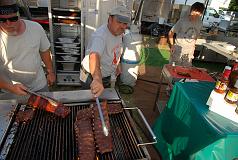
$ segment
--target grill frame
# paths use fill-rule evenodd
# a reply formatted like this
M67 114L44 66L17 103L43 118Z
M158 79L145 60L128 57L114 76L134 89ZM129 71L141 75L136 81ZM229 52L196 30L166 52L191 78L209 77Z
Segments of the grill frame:
M113 154L111 153L102 155L98 154L100 159L126 159L124 160L131 159L151 159L149 154L145 146L137 146L138 143L141 143L141 139L134 125L132 117L130 115L129 111L125 110L118 115L110 115L110 119L114 118L117 120L110 120L112 130L114 147L118 149ZM31 148L33 144L32 143L30 147L26 145L26 144L22 146L18 143L18 148L13 149L15 144L20 142L16 142L20 135L24 135L24 131L21 131L21 129L24 130L24 126L18 126L16 122L14 122L11 127L11 134L7 134L12 138L6 141L5 146L7 146L4 152L1 152L1 158L6 159L19 159L17 160L24 159L28 159L35 160L41 159L48 160L46 159L52 160L56 159L58 160L63 159L61 160L70 159L76 159L76 150L72 155L65 158L61 151L62 149L56 150L58 149L53 148L58 146L49 147L44 145L40 146L39 150L47 150L51 148L52 157L38 153L34 149L33 154L31 150L29 153L31 155L23 155L23 151L21 154L21 150L27 148ZM75 116L71 120L71 126L73 126L75 119L78 110L89 107L90 102L83 102L81 103L77 103L65 104L71 108L72 116ZM125 125L127 128L129 136L124 134L122 139L120 140L116 137L115 139L116 132L113 126L116 126L119 122L121 126ZM44 115L51 116L50 118L54 119L59 123L65 120L58 117L55 117L52 113L48 113L44 111L39 110L32 121L34 121L36 118L46 116ZM120 103L124 109L126 104L121 100L117 100L115 101L108 101L111 103ZM37 125L39 126L34 126L35 128L39 128L41 129L40 125L44 125L46 120ZM128 144L128 137L132 138L133 144ZM25 135L25 137L21 137L26 140L31 140L35 138L30 138ZM125 151L123 147L131 145L131 147L128 147L129 151ZM73 140L73 149L76 145L76 140ZM64 144L63 143L55 141L56 145ZM72 132L72 139L75 139L74 132ZM131 153L135 154L133 153L138 154L138 156L134 155L130 155ZM20 124L23 125L32 125L30 124ZM75 107L76 104L80 108ZM51 131L54 132L54 127ZM39 136L37 141L40 141ZM138 150L133 148L137 147ZM24 108L24 105L20 106ZM50 124L46 124L49 126L50 128ZM39 134L36 131L35 134ZM15 136L13 141L13 135ZM11 155L14 153L16 155ZM21 128L18 127L23 127L23 129ZM23 132L20 134L19 132ZM18 130L17 132L16 127ZM120 116L120 118L117 117ZM47 133L42 133L45 134ZM65 133L68 134L70 133ZM5 154L5 158L4 157Z

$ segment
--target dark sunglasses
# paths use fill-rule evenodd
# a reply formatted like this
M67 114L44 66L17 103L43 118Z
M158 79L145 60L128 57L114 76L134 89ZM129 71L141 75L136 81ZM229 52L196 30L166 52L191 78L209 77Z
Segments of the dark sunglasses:
M20 18L17 16L13 16L15 17L5 18L0 18L0 23L4 23L8 21L7 20L11 22L15 22Z

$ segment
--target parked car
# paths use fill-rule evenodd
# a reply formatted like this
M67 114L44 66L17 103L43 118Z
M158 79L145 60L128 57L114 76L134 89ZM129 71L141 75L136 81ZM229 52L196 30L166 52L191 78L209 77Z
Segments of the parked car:
M219 9L219 11L218 11L220 15L222 21L223 20L230 21L232 17L232 15L230 11L226 11Z
M215 26L218 26L222 18L222 17L214 8L208 7L205 12L204 14L203 21L203 26L207 28L211 28Z
M238 30L238 12L230 11L225 11L224 14L221 15L223 16L221 21L218 27L219 30L225 32L229 31L233 31L237 32Z

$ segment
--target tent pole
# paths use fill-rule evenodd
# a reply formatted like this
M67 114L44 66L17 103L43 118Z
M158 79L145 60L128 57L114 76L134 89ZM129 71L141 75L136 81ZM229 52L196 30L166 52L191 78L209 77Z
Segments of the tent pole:
M204 15L206 12L209 1L210 0L207 0L203 3L205 3L205 7L204 12L202 18L202 22L204 18Z

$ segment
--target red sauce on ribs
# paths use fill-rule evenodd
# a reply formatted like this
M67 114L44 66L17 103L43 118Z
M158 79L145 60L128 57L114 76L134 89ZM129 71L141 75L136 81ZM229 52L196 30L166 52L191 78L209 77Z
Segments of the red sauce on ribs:
M48 100L43 98L39 96L33 95L31 95L28 100L27 104L35 108L42 109L49 112L56 114L56 115L61 117L64 118L68 115L69 115L70 111L70 109L62 104L63 103L58 102L56 106L51 104Z

